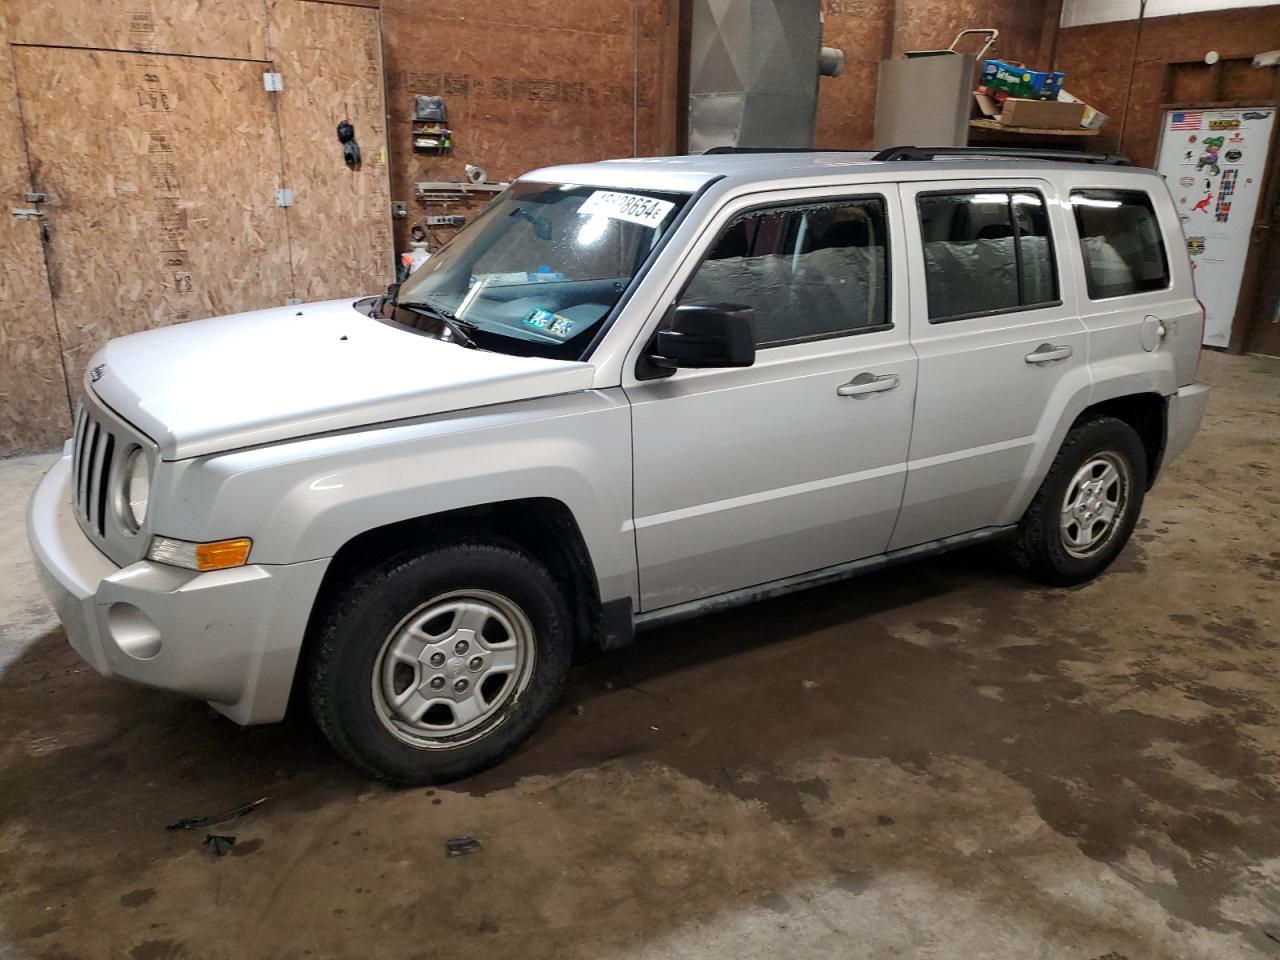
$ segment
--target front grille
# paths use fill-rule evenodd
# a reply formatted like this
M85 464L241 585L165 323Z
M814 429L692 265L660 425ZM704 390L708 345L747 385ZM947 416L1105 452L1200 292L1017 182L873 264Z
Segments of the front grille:
M113 461L118 451L118 443L115 434L105 425L94 417L82 406L77 413L73 454L73 469L75 506L82 520L101 537L106 537L109 480Z
M147 522L137 531L121 520L119 503L122 474L135 450L145 452L148 462L154 465L158 460L158 452L153 441L101 402L91 389L86 392L76 413L71 466L71 479L73 508L79 528L95 546L118 566L124 567L143 559L150 539L150 529Z

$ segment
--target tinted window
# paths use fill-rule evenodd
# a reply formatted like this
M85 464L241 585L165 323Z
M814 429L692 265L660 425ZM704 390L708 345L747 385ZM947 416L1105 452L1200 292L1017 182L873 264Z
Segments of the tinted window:
M681 303L731 303L751 306L755 311L758 346L763 347L854 332L888 324L888 292L887 237L883 201L870 198L772 208L741 214L727 226L685 290Z
M1168 264L1158 222L1149 196L1141 191L1091 189L1072 192L1071 200L1081 244L1089 297L1094 300L1166 288L1169 284Z
M1048 216L1042 196L1034 191L992 191L921 195L918 199L930 321L958 319L1058 303L1058 288Z

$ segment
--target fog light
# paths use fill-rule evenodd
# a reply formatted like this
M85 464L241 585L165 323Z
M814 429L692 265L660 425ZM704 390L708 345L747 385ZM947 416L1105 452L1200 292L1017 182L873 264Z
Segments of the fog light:
M111 638L122 651L137 660L148 660L154 658L160 651L162 642L159 628L138 607L125 603L114 603L107 610L107 626Z

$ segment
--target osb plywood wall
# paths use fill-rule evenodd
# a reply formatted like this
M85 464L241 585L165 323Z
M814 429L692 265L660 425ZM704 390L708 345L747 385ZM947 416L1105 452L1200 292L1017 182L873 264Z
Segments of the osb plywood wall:
M217 0L216 5L203 0L93 0L89 3L46 0L21 0L6 4L9 26L9 38L11 43L110 49L260 60L267 59L263 0Z
M1166 62L1200 60L1212 49L1225 58L1251 57L1256 53L1280 48L1280 12L1273 6L1149 19L1142 23L1140 39L1137 20L1096 24L1062 29L1058 38L1057 67L1068 72L1068 88L1112 118L1098 139L1098 147L1123 152L1142 165L1154 164L1160 135L1162 82ZM1231 98L1269 98L1275 70L1231 65L1222 85ZM1177 95L1194 102L1207 90L1208 70L1204 72L1183 71ZM1132 89L1128 86L1132 64Z
M815 144L820 147L839 149L865 148L871 144L874 125L874 111L879 63L890 52L893 36L893 0L824 0L823 44L844 50L845 68L839 77L820 78Z
M1097 142L1100 148L1127 154L1136 164L1151 165L1157 158L1163 118L1162 102L1192 104L1230 100L1242 105L1275 103L1279 81L1276 68L1254 68L1250 61L1255 54L1280 48L1280 7L1270 6L1154 18L1092 24L1062 29L1058 43L1058 67L1070 71L1072 90L1112 117ZM1230 349L1280 354L1280 328L1273 321L1280 298L1280 244L1265 228L1255 232L1252 262L1247 265ZM1214 68L1201 64L1209 50L1220 55L1215 95ZM1270 205L1264 201L1258 209L1257 226L1267 224ZM1171 64L1172 90L1164 90L1165 66ZM1272 178L1280 174L1280 158L1272 156Z
M865 148L871 143L879 61L888 57L899 57L910 50L947 48L963 28L996 28L1001 34L990 55L1035 64L1048 53L1045 44L1046 16L1055 13L1059 5L1051 0L836 0L823 0L824 44L843 49L847 62L840 77L820 79L816 143L821 147L851 149ZM981 43L970 36L961 43L961 50L976 52ZM1050 35L1054 29L1052 18L1048 24Z
M24 450L50 444L65 431L67 396L41 245L41 223L36 219L14 218L9 210L31 207L22 197L30 186L11 65L8 57L0 57L0 188L11 209L0 209L0 346L0 452ZM0 17L0 54L7 50L4 21Z
M408 200L411 224L429 213L474 213L480 204L423 206L413 200L415 181L460 178L469 162L504 180L541 165L674 151L679 143L680 0L497 0L480 6L452 0L344 0L28 0L7 4L7 42L0 42L0 136L0 184L12 208L33 185L49 192L47 250L54 297L45 284L39 221L5 219L0 277L0 454L51 446L67 430L63 361L75 391L83 359L107 336L155 324L278 302L283 296L310 299L373 290L386 281L392 246L387 200ZM835 148L863 148L871 141L878 62L907 50L945 47L962 28L994 26L1002 32L995 52L1004 58L1067 70L1069 88L1113 117L1097 146L1125 151L1142 163L1155 159L1162 65L1217 50L1226 58L1280 47L1280 18L1269 7L1146 21L1138 47L1132 94L1127 91L1137 29L1133 20L1057 30L1058 0L822 0L825 42L846 52L845 73L820 80L817 144ZM413 152L409 120L417 93L445 96L456 145L446 157ZM345 166L334 129L342 118L353 122L364 159L358 171ZM1232 67L1227 86L1245 95L1264 72ZM286 76L283 93L263 93L259 74L272 66ZM296 204L287 210L273 206L275 185L291 186ZM1192 98L1205 78L1187 69L1178 92ZM22 131L32 141L30 177ZM160 157L166 145L181 163Z
M495 179L507 179L542 165L627 156L674 152L677 56L677 0L497 0L480 6L462 0L384 0L384 12L390 119L389 143L393 154L393 197L409 201L412 221L427 213L473 213L476 205L424 207L412 202L415 181L462 178L465 163L481 166ZM444 96L455 146L447 157L413 152L410 121L415 94Z
M542 165L621 156L672 153L678 141L679 0L499 0L479 7L457 0L423 3L412 0L383 0L394 198L410 201L410 223L430 213L473 213L478 204L425 206L413 203L414 182L462 177L465 163L480 165L494 178L505 179ZM875 85L879 60L906 50L945 47L961 28L993 25L1001 30L1000 54L1033 63L1040 56L1047 9L1058 10L1054 0L823 0L824 43L844 49L847 67L841 77L820 80L816 144L834 148L863 148L869 144L874 120ZM413 152L409 123L415 94L445 96L456 146L446 157Z
M291 294L285 211L274 204L279 175L279 149L271 104L263 90L260 63L80 50L18 47L13 52L34 181L48 194L49 269L68 380L77 385L89 356L106 340L158 325L236 311L241 305L283 303Z
M307 301L378 291L391 279L388 273L392 245L379 12L366 6L274 0L271 12L271 47L275 64L286 80L278 101L286 180L294 190L294 206L288 211L294 297ZM344 119L352 124L362 153L359 169L346 167L335 128Z
M7 43L0 47L0 102L8 106L0 119L14 129L0 150L1 182L12 207L32 188L44 193L44 257L40 257L40 221L7 220L0 361L0 454L52 447L69 430L68 395L75 398L86 359L107 339L153 326L305 299L320 299L381 289L392 273L379 14L364 3L341 4L294 0L229 0L215 4L194 0L30 0L7 6ZM354 123L364 160L356 170L345 164L335 125L344 119ZM267 93L262 84L267 69L284 75L283 92ZM294 206L277 206L276 189L292 188Z

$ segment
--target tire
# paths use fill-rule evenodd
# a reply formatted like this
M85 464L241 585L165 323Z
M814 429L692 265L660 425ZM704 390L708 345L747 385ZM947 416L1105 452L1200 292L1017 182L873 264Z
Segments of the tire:
M499 762L520 746L553 708L562 691L573 647L569 618L560 589L544 566L512 545L478 538L403 553L367 570L345 586L318 627L307 665L310 706L320 728L342 759L369 776L409 785L435 784L467 776Z
M1013 560L1028 576L1050 585L1073 585L1092 579L1108 567L1125 546L1139 517L1147 484L1148 467L1144 447L1137 433L1128 424L1107 415L1073 425L1038 492L1019 524L1013 548ZM1115 485L1107 483L1109 466L1116 475ZM1109 507L1115 512L1109 522L1103 518Z

